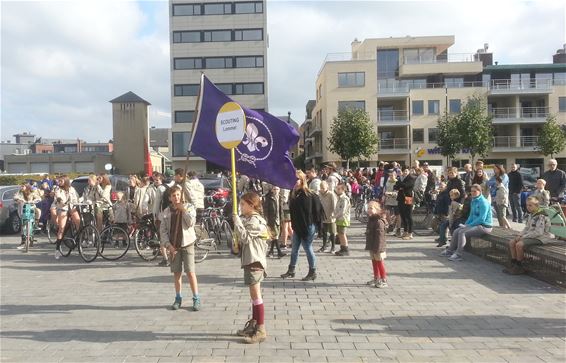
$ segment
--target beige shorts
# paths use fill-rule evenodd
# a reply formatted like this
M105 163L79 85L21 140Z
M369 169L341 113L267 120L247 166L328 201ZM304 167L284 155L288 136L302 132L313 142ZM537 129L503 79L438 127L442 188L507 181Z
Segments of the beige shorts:
M176 252L174 259L171 261L170 269L172 273L182 273L184 268L185 273L195 272L195 259L194 244L180 249Z
M377 252L369 251L369 252L371 259L378 261L382 261L386 259L386 252Z
M246 286L250 286L254 285L263 281L266 275L265 270L260 268L254 268L246 266L245 268L244 266L244 282Z
M336 227L338 235L339 234L345 234L347 231L348 226L347 228L347 226L343 226L337 225Z

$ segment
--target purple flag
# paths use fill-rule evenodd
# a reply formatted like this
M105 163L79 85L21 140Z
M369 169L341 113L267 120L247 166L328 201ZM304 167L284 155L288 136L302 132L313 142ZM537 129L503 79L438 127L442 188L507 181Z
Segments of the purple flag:
M257 178L283 188L292 189L296 182L295 169L287 151L299 141L299 135L293 127L271 114L242 107L246 118L245 132L239 145L235 151L237 171L250 177ZM189 148L191 152L213 163L230 170L231 166L230 150L223 148L216 137L216 121L219 111L227 102L235 102L223 93L203 74L201 81L196 121Z

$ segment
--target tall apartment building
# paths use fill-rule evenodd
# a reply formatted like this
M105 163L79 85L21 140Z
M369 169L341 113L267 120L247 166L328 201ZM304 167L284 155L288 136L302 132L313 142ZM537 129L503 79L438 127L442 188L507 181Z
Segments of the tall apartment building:
M351 45L351 53L327 55L316 80L316 104L306 137L307 164L319 165L327 161L339 161L339 157L328 151L328 136L332 120L341 108L365 108L376 127L379 138L378 152L366 164L375 165L377 160L396 161L407 164L416 159L435 165L446 165L447 161L436 144L438 118L444 113L458 113L467 97L478 94L485 98L495 126L492 151L485 160L489 163L511 164L516 162L527 167L544 167L544 156L535 150L538 132L549 114L556 115L559 123L566 125L566 63L507 65L492 64L492 54L487 52L487 45L475 53L465 54L453 54L448 50L454 43L454 36L428 36L395 38L367 39L362 42L355 40ZM461 164L468 160L469 154L460 153L454 163ZM566 150L556 156L561 164L566 167Z
M221 2L184 0L169 0L170 24L172 122L170 140L173 168L186 167L187 155L201 75L203 72L210 79L225 93L241 104L249 108L267 110L267 60L266 1L225 1ZM189 170L204 171L215 167L208 167L206 161L191 154Z

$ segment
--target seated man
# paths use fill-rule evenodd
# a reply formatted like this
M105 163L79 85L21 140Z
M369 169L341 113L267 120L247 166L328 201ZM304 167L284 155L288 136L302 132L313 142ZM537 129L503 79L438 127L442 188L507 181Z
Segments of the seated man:
M525 270L522 264L524 257L524 250L525 246L543 245L543 242L538 238L543 237L552 237L549 231L551 225L550 220L546 213L540 207L540 200L536 197L532 196L527 199L527 208L528 214L524 228L517 237L509 241L510 252L511 256L511 262L510 266L504 269L503 272L514 275L525 274Z

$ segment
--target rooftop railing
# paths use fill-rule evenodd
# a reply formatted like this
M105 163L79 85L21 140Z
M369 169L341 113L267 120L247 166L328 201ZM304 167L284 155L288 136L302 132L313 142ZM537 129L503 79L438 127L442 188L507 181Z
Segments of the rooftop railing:
M452 53L450 54L437 55L436 57L424 57L420 56L416 57L411 57L405 56L403 60L403 64L425 64L448 63L453 63L476 62L480 62L475 59L473 53Z

